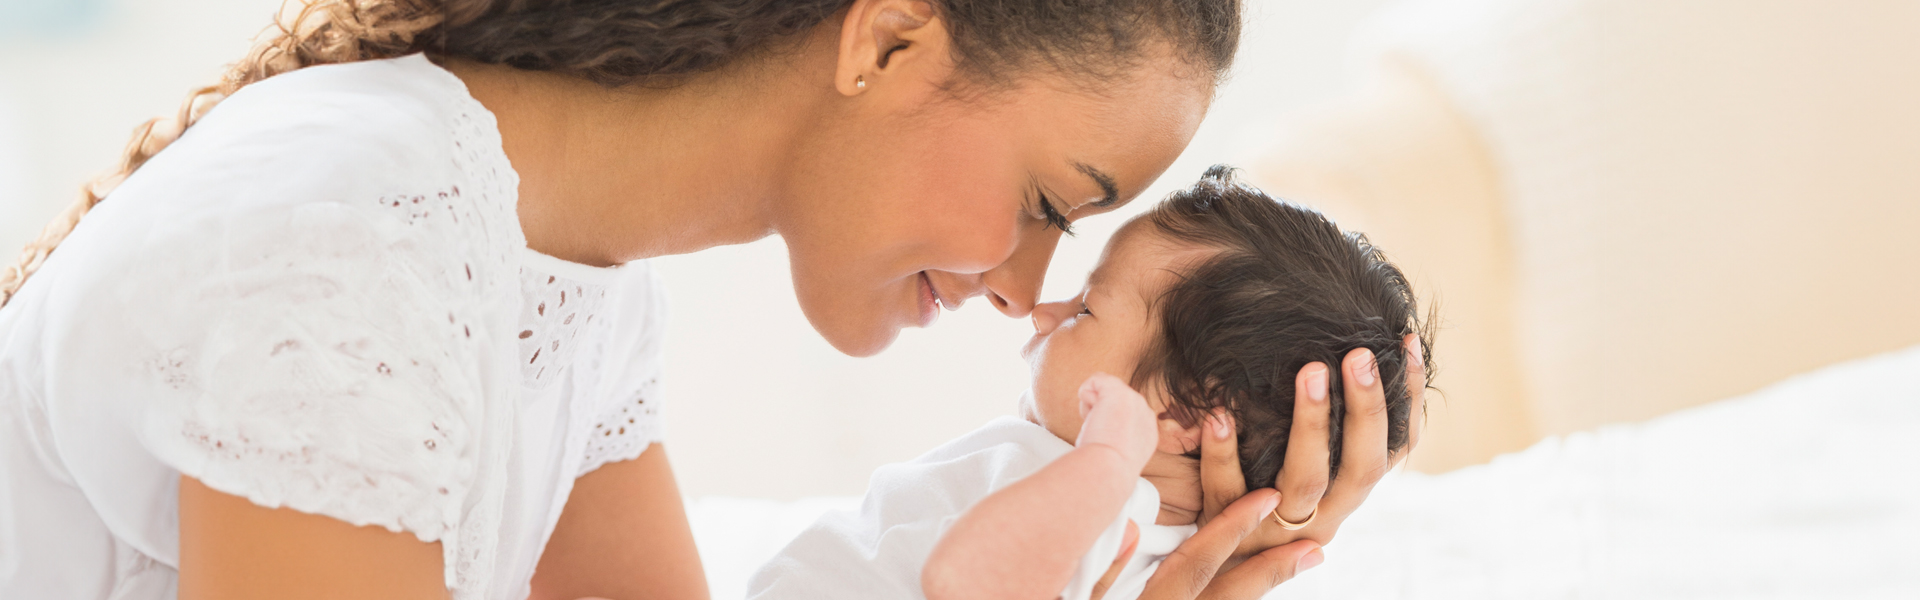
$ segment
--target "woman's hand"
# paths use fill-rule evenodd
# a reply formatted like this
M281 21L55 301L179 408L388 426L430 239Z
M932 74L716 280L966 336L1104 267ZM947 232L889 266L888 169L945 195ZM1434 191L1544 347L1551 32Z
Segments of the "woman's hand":
M1318 362L1302 369L1296 381L1294 419L1284 466L1272 485L1280 492L1262 488L1249 493L1240 468L1235 430L1224 410L1209 418L1202 437L1201 480L1203 499L1200 531L1160 565L1142 598L1187 600L1197 598L1254 599L1325 559L1320 549L1369 494L1373 486L1416 445L1424 414L1424 359L1417 336L1406 337L1411 406L1408 444L1398 453L1387 452L1388 424L1384 390L1371 352L1360 348L1342 360L1345 396L1342 476L1330 487L1328 367ZM1270 516L1277 510L1279 517L1297 523L1312 520L1307 527L1289 532Z
M1278 493L1264 488L1247 494L1225 508L1164 560L1150 579L1140 598L1158 600L1229 599L1250 600L1263 596L1274 587L1292 578L1299 572L1320 564L1324 558L1318 543L1311 540L1300 540L1268 549L1239 561L1234 567L1222 569L1249 536L1259 530L1279 501Z

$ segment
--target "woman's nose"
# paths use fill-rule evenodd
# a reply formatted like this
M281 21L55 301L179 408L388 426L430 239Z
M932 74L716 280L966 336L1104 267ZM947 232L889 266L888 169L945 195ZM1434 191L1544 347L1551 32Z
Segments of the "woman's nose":
M1033 309L1031 318L1037 335L1050 335L1067 318L1076 313L1075 301L1059 301L1040 304Z
M1060 235L1057 230L1049 229L1023 238L1011 256L1000 265L982 274L982 283L986 286L985 296L1001 313L1014 318L1021 318L1034 311L1046 272Z

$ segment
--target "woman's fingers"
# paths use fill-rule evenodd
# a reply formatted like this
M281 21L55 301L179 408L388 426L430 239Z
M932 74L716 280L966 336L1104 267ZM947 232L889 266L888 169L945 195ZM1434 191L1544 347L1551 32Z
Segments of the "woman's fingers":
M1407 442L1404 447L1393 453L1392 463L1397 466L1417 446L1424 423L1426 405L1424 393L1426 386L1424 351L1419 337L1415 334L1408 334L1404 342L1407 366L1406 385L1410 401L1410 412L1408 422Z
M1374 486L1391 468L1387 447L1388 421L1384 390L1372 352L1365 349L1356 349L1343 360L1345 418L1343 422L1342 461L1339 476L1321 504L1321 509L1329 512L1333 522L1326 525L1334 527L1361 504ZM1331 529L1314 537L1323 543L1331 539Z
M1109 569L1096 583L1091 590L1090 600L1101 600L1106 592L1113 584L1129 562L1136 550L1139 534L1138 527L1132 520L1128 520L1124 532L1121 549Z
M1201 434L1201 450L1200 473L1203 507L1198 523L1204 526L1233 502L1246 494L1247 489L1238 454L1236 427L1229 413L1224 409L1216 409L1204 422Z
M1264 488L1250 492L1228 507L1165 558L1150 579L1141 598L1160 600L1193 600L1206 590L1220 567L1233 553L1243 538L1257 530L1261 521L1278 503L1278 498L1272 490Z
M1301 540L1270 549L1247 560L1231 570L1216 576L1199 598L1210 600L1236 600L1260 598L1279 585L1292 579L1300 573L1324 562L1324 555L1319 544L1311 540Z
M1285 459L1275 487L1281 492L1280 517L1292 522L1302 522L1313 516L1322 497L1326 493L1329 479L1329 432L1330 404L1328 400L1328 368L1322 363L1311 363L1300 370L1297 376L1292 424Z
M1343 424L1342 461L1340 477L1353 476L1369 488L1389 470L1391 465L1387 444L1389 425L1384 387L1375 356L1369 349L1359 348L1349 353L1344 361L1345 390L1343 396L1346 412Z

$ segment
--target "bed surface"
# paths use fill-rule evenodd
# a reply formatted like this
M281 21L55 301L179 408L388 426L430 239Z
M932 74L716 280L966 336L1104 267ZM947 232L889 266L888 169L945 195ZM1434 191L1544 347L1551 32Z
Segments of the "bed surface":
M1744 598L1920 599L1920 472L1920 347L1803 374L1750 395L1636 423L1557 437L1483 465L1439 475L1402 472L1388 476L1327 549L1329 562L1275 591L1272 598ZM743 598L747 576L825 510L857 507L858 498L822 498L788 502L733 498L693 499L689 511L716 599Z

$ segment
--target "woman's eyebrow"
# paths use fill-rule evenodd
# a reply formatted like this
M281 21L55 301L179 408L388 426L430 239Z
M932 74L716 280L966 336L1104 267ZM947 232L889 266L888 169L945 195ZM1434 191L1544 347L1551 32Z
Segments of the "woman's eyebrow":
M1120 199L1118 195L1117 184L1112 176L1090 165L1075 161L1073 165L1077 170L1091 178L1100 188L1104 195L1103 199L1091 203L1094 207L1105 208L1118 203Z

